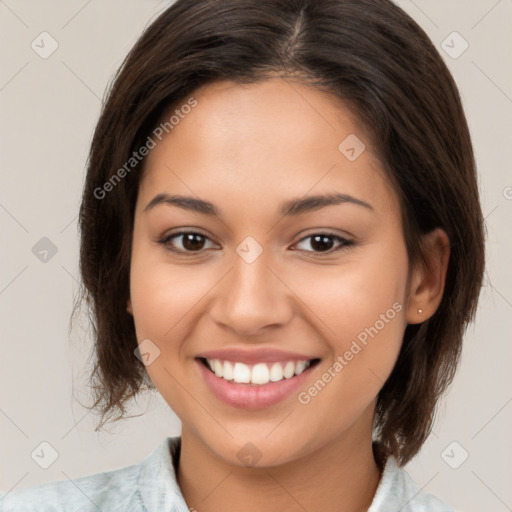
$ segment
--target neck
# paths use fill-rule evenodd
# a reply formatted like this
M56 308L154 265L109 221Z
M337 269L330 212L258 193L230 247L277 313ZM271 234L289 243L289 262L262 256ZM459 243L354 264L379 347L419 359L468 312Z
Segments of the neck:
M281 465L266 467L246 467L230 463L220 458L189 430L183 427L181 439L181 452L178 473L178 482L189 509L201 512L212 512L222 510L244 510L248 512L275 512L285 510L292 512L308 510L365 512L371 504L380 479L380 472L373 455L371 439L355 439L349 432L327 443L306 456Z

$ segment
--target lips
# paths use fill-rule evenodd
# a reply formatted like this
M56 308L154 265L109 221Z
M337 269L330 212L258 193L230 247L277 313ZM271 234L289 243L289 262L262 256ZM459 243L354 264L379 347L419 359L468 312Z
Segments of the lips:
M264 349L252 350L231 348L213 350L202 353L195 358L207 385L216 397L222 401L234 407L250 409L261 409L277 403L287 398L295 390L302 385L315 366L320 362L320 358L306 354L302 354L271 349Z
M316 368L311 366L299 375L286 379L275 382L269 382L264 385L256 385L248 383L237 383L217 377L211 370L197 359L197 365L204 382L211 393L220 401L232 407L250 410L260 410L277 404L292 396L294 392L305 386L310 374Z

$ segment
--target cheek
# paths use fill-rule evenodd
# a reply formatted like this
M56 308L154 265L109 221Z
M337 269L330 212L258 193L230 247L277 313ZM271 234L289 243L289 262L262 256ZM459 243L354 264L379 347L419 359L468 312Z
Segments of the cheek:
M342 265L320 269L302 275L296 289L307 291L303 294L305 302L332 331L342 339L355 336L366 328L372 325L397 302L403 305L407 281L407 258L404 252L393 251L390 256L387 251L375 247L374 251L368 250L347 258ZM392 315L401 317L404 315Z
M187 417L187 395L182 393L179 383L185 380L187 367L182 365L180 349L193 327L193 313L200 303L200 299L208 292L208 277L205 273L169 265L154 258L155 249L147 251L134 248L131 267L130 290L136 334L139 343L148 338L159 348L159 354L150 365L146 366L146 370L151 380L172 409L181 417Z
M172 267L161 262L149 262L141 258L132 260L130 291L138 340L142 337L153 337L162 341L171 338L179 328L179 324L193 308L196 303L208 292L208 280L206 275L199 271L186 270L176 266Z
M404 303L406 295L408 260L405 246L398 240L387 244L376 244L373 248L367 247L340 266L303 278L301 286L307 292L307 306L318 315L317 325L324 332L331 349L332 365L338 360L339 364L333 370L335 374L344 376L336 381L347 392L331 397L334 401L347 400L350 396L372 400L390 373L399 354L406 324Z

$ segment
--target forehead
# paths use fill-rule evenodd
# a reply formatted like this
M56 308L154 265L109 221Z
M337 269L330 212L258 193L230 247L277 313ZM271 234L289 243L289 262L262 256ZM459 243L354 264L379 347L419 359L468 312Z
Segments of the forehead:
M197 103L193 108L180 110L180 103L175 108L181 115L175 118L172 130L149 152L140 186L139 196L146 202L159 192L179 192L231 202L243 200L245 207L266 208L291 196L295 197L309 193L325 193L333 190L356 196L383 208L396 201L396 196L376 157L368 134L353 112L339 100L304 84L286 79L270 79L256 84L242 85L227 81L209 84L198 89L191 95Z

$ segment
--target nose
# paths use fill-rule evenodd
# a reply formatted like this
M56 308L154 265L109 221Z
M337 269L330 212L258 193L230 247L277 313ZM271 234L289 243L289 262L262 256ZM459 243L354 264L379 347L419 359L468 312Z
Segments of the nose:
M231 331L241 337L255 337L261 334L266 334L269 329L281 327L290 322L293 314L293 293L288 286L275 265L271 263L264 252L255 260L249 263L236 253L233 262L233 266L215 289L214 299L210 311L211 317L216 324Z

